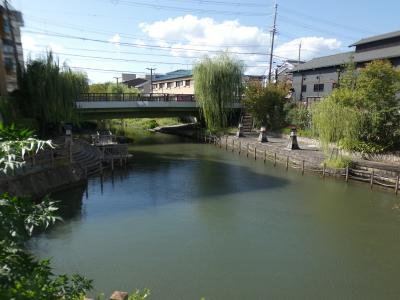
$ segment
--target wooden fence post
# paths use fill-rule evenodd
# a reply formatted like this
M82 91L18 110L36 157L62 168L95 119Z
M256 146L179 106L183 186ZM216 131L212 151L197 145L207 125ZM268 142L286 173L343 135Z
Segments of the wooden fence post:
M234 152L234 151L235 147L234 149L235 145L235 141L233 138L232 143L232 152Z
M346 168L345 181L348 182L349 176L349 168L347 165Z
M112 157L111 160L111 170L114 171L114 157Z
M322 172L323 178L325 178L326 168L326 163L323 163L323 171L322 169L323 174Z
M396 196L398 194L399 184L399 176L398 174L396 178L395 191Z
M226 137L226 144L225 147L227 151L228 149L228 137Z
M267 155L267 151L268 150L264 149L264 163L266 163Z
M370 187L372 190L373 186L374 174L374 170L372 170L370 180Z
M246 153L247 151L246 156L247 158L249 155L249 143L247 143L246 148Z
M276 153L274 153L274 167L276 167L277 157Z
M255 145L254 147L254 158L256 161L257 157L257 149Z
M305 167L305 162L306 161L302 160L302 175L304 175Z
M238 152L240 156L241 152L241 141L239 141L239 152Z
M286 163L286 171L288 171L289 165L289 156L287 156Z

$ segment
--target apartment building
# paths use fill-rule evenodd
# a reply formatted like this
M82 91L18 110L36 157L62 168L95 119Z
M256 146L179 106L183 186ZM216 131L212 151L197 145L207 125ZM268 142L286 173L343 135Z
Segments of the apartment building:
M343 71L343 66L351 60L355 62L358 68L362 68L365 64L374 60L386 59L390 61L394 67L400 67L400 31L393 32L361 39L348 47L356 47L353 51L327 56L315 58L305 63L298 65L292 70L293 74L293 79L294 99L301 101L308 105L323 98L328 95L338 86L341 75Z
M163 75L158 75L153 79L153 83L152 87L153 93L170 94L181 94L194 95L194 82L193 77L192 70L175 70L177 71L170 72Z
M24 24L21 12L15 10L8 4L8 11L5 6L0 4L0 95L4 96L18 87L17 76L17 64L14 51L16 50L19 64L22 67L24 63L20 29Z

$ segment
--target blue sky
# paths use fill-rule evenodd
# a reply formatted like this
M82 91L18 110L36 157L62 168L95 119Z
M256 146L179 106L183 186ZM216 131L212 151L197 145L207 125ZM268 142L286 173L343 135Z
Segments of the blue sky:
M179 69L188 69L203 55L213 55L222 50L228 50L246 63L248 74L264 74L268 67L269 39L269 31L272 25L273 1L249 0L161 0L155 1L133 0L12 0L13 6L24 13L23 44L26 57L41 55L47 48L52 48L61 61L73 67L79 67L87 73L92 82L111 81L116 76L121 76L121 70L143 75L149 67L157 68L157 72L161 73ZM301 57L305 60L322 55L327 55L342 51L349 51L348 45L363 37L392 31L400 30L400 20L398 16L400 9L400 1L391 0L381 1L310 1L278 0L277 36L274 63L279 64L286 58L297 59L300 41L302 45ZM83 39L85 38L98 40L98 42Z

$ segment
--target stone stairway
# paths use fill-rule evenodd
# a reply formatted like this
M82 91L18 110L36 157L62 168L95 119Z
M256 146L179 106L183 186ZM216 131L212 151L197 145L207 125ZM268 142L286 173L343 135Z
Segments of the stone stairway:
M85 174L88 177L102 172L102 166L101 153L95 148L88 144L87 146L84 142L77 141L79 142L74 142L72 149L72 161L77 164L78 164Z

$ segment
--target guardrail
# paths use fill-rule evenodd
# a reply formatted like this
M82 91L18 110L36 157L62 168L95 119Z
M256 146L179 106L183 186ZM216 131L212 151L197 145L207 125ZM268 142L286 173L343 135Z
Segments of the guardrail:
M88 102L111 101L156 101L171 102L169 101L176 102L195 102L195 97L191 94L159 94L151 93L147 94L129 93L82 93L77 100L77 102Z

